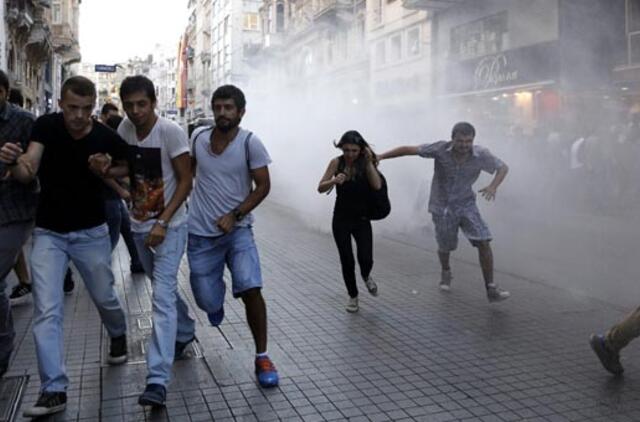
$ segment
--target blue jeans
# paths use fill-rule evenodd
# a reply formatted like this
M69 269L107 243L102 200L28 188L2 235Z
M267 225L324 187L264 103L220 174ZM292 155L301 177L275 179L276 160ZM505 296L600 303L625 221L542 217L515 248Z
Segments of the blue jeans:
M259 257L252 231L250 227L237 227L230 233L216 237L206 237L190 234L187 253L190 267L190 281L195 300L199 307L209 314L214 314L221 309L224 303L226 288L223 278L225 263L230 269L232 280L232 290L234 297L240 297L242 293L248 290L262 287L262 281Z
M41 390L48 392L65 391L69 383L65 370L63 346L63 319L64 295L62 285L70 260L74 263L98 311L110 337L118 337L126 333L126 322L124 313L114 287L114 278L111 268L111 251L107 225L103 224L92 228L65 233L59 233L36 227L33 232L33 247L30 260L34 307L34 318L33 329L41 381Z
M131 260L132 267L139 266L139 259L137 249L132 236L129 213L122 199L109 199L105 201L105 214L109 231L112 251L117 245L121 234L129 253Z
M187 231L187 224L178 227L167 229L167 233L163 242L155 248L155 255L144 243L148 233L133 233L133 237L137 247L140 260L147 276L151 279L153 291L152 301L153 315L153 332L148 344L147 361L148 372L147 384L155 383L166 386L169 382L174 359L175 341L187 342L194 338L195 330L195 322L189 315L188 307L179 294L177 278L181 260L185 250Z

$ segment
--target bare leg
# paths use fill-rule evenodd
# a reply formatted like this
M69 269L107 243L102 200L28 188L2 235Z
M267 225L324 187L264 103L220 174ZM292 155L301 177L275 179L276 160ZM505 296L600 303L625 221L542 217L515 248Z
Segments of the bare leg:
M485 284L485 285L493 284L493 259L492 250L490 245L488 241L483 241L478 243L478 251L480 264Z
M256 347L256 353L264 353L267 349L267 323L266 306L259 288L249 290L242 295L242 299L245 305L247 321L253 336Z

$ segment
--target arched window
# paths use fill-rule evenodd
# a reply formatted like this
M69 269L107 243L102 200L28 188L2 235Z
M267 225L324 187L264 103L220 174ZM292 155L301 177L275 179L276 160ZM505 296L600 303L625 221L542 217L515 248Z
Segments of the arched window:
M16 57L15 51L13 45L12 45L9 52L8 63L8 67L9 71L15 74L16 68Z
M284 31L285 19L285 9L284 2L280 1L279 0L276 4L276 32L282 32Z

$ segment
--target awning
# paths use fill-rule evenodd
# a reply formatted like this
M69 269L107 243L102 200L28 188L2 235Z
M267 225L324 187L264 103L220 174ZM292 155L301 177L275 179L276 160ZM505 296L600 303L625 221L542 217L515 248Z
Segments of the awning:
M448 98L452 98L468 96L473 95L481 95L486 94L497 93L506 91L519 90L527 90L549 85L555 84L557 82L553 80L547 80L539 82L508 86L492 89L480 90L451 94L440 95L436 97L441 99Z

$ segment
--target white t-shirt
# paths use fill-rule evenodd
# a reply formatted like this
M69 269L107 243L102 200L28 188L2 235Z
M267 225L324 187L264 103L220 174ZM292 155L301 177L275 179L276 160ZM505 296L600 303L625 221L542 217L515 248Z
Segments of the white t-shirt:
M134 124L126 117L118 127L118 133L130 146L129 161L131 180L132 209L130 211L133 232L149 232L175 193L177 184L171 160L190 151L187 134L177 124L163 117L159 117L148 136L139 142L137 138ZM176 227L186 222L187 217L185 202L175 212L169 223L171 227Z
M271 162L268 152L259 138L253 134L249 137L250 132L241 128L235 138L220 155L213 154L210 147L210 140L212 127L196 129L192 135L193 155L197 161L194 187L190 199L189 222L189 233L201 236L212 237L224 234L216 224L217 220L241 204L251 192L253 181L249 171L268 166ZM236 222L236 226L250 226L253 222L253 216L250 212L241 221Z

